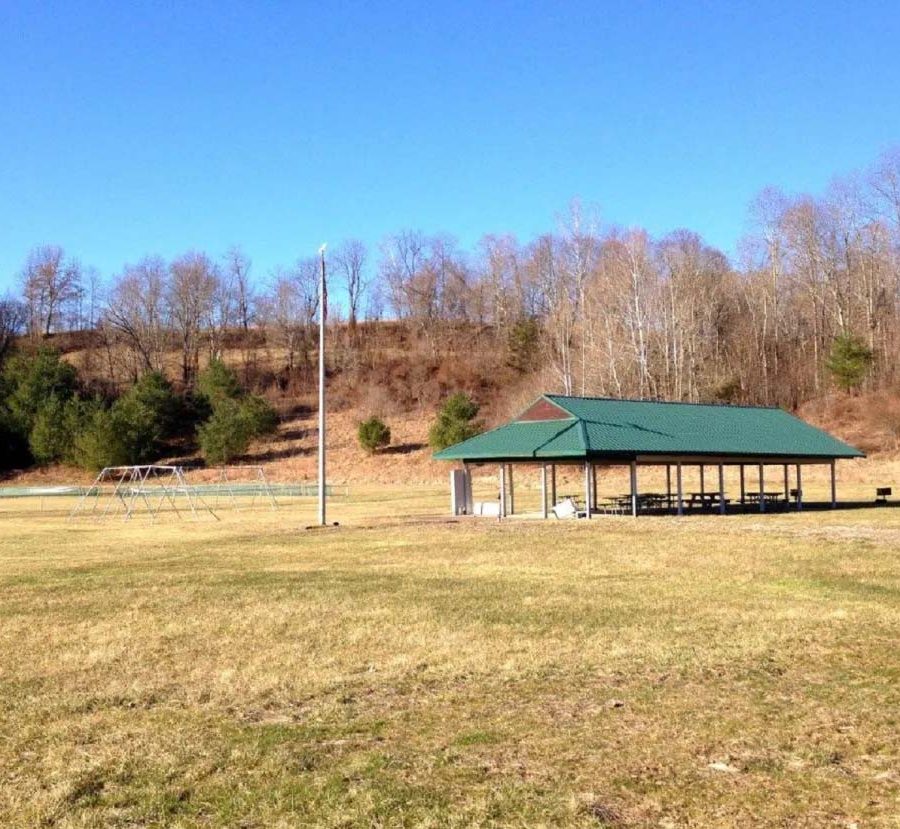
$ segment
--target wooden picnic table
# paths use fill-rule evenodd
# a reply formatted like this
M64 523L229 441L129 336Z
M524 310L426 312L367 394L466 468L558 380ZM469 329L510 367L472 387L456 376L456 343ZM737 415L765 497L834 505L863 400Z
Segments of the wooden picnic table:
M691 492L687 501L689 508L698 505L702 508L711 508L719 506L723 501L727 505L731 499L720 499L720 492Z
M758 502L761 497L767 502L776 502L784 498L783 492L779 491L770 491L761 493L758 491L745 491L745 498L748 500Z
M636 499L638 508L670 507L677 503L677 497L674 495L668 495L664 493L638 493ZM622 507L630 509L632 496L629 494L621 494L612 499L615 503Z

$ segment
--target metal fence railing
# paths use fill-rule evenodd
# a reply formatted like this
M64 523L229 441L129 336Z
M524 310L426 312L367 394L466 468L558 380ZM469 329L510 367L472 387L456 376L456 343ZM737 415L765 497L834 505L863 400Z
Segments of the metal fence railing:
M193 494L204 496L235 497L252 497L271 494L276 497L317 497L319 486L315 483L257 483L221 483L207 484L201 483L188 485ZM99 488L91 486L71 486L61 485L37 487L15 486L0 487L0 499L16 498L75 497L93 496L99 494ZM327 484L325 493L330 497L349 497L349 484ZM172 494L183 497L188 493L183 490L172 489ZM152 485L147 485L144 490L150 493L156 488Z

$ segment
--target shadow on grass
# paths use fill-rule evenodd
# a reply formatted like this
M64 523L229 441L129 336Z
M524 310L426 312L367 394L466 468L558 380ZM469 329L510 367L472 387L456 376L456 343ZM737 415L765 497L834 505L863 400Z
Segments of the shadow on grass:
M426 448L427 444L420 442L408 442L406 443L398 444L389 446L381 450L379 454L390 455L402 455L411 453Z

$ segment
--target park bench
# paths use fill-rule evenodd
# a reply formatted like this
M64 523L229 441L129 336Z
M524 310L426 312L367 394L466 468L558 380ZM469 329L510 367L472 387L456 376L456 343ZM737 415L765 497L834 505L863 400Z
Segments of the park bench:
M877 487L876 490L876 503L887 503L887 499L892 495L892 487Z

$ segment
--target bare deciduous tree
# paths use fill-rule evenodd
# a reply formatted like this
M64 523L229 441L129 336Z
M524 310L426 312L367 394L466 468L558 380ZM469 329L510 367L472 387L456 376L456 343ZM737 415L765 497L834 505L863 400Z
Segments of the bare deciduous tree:
M290 270L278 270L274 275L269 289L261 303L262 313L270 342L284 351L286 364L289 371L294 371L297 356L301 354L306 362L306 347L310 339L318 308L318 259L305 259L300 261Z
M356 239L349 239L339 245L333 257L334 267L342 279L346 288L348 304L348 322L351 330L356 328L363 301L368 284L365 272L367 257L367 250L364 243Z
M23 296L28 308L28 323L30 332L34 335L48 336L58 328L69 304L81 296L81 272L79 264L73 260L66 260L63 249L53 244L36 248L30 253L21 276Z
M114 278L105 315L106 322L121 338L134 357L132 372L137 374L162 368L169 327L168 310L169 295L167 265L158 257L147 257L135 265L126 266L123 273Z
M24 332L28 317L28 310L24 303L9 295L0 300L0 364L7 355L16 338Z
M233 247L227 252L225 257L224 278L229 285L234 298L236 322L243 332L248 332L253 321L255 298L255 291L250 277L251 261L239 247Z
M193 383L199 369L199 356L204 329L204 323L212 318L216 294L219 284L218 272L213 262L204 253L189 252L171 263L167 299L168 316L181 345L182 357L182 379L185 384Z

